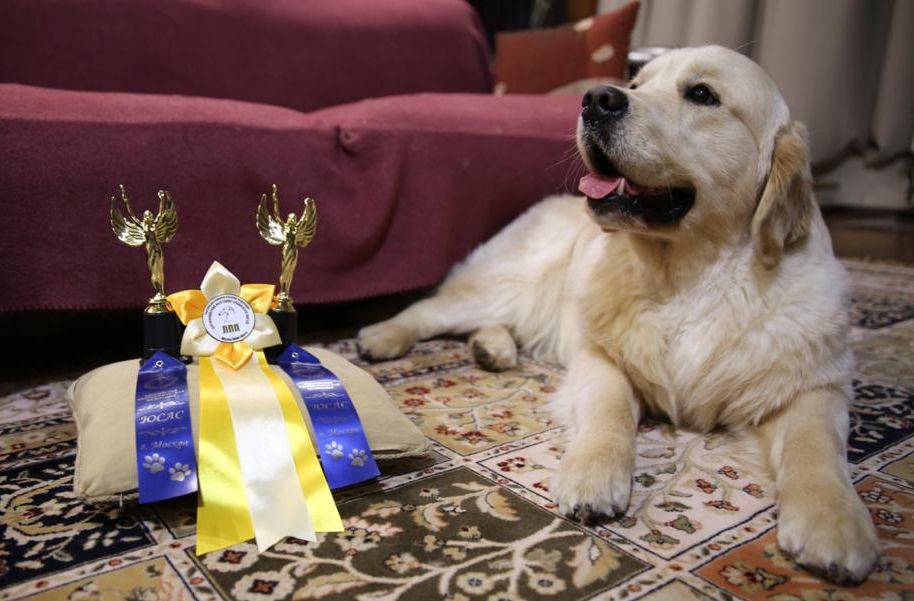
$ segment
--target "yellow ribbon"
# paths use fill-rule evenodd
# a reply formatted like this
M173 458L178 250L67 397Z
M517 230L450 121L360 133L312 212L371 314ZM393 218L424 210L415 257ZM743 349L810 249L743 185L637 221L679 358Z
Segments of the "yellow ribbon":
M200 555L244 541L254 537L254 531L239 462L231 417L222 384L216 375L210 357L201 357L199 361L200 395L198 462L199 487L197 517L197 539L196 554Z
M251 305L255 313L267 313L271 308L274 294L275 286L266 284L243 284L240 289L239 295Z
M250 539L261 529L277 532L287 528L295 531L283 533L313 540L314 536L301 530L301 521L310 518L312 532L338 532L343 530L342 522L318 460L301 413L288 386L269 366L262 352L256 352L256 366L245 367L238 375L224 369L218 374L209 358L200 358L200 459L198 466L201 492L198 503L197 536L197 555L219 549ZM268 380L280 406L288 448L294 462L294 468L307 509L300 512L270 511L268 504L274 501L284 505L294 503L294 499L272 499L259 494L257 513L267 516L271 524L255 524L247 491L250 484L246 483L237 448L236 431L251 425L232 413L225 388L231 388L235 377L255 377L250 371L255 369ZM263 542L258 535L258 546L265 547L275 542L267 533Z

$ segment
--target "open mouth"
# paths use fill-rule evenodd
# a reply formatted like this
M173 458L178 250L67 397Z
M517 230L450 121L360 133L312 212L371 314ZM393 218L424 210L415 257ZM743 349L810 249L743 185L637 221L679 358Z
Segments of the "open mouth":
M693 188L669 187L650 187L642 186L625 177L604 157L599 157L603 160L594 161L601 173L591 172L584 176L579 183L579 191L588 198L588 205L596 216L615 214L638 218L648 225L674 225L692 208L696 194Z

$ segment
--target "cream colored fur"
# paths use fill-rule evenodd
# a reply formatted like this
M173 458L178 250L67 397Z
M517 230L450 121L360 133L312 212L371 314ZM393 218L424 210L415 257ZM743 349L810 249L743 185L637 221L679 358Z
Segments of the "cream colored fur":
M832 252L829 236L812 195L804 127L793 121L775 85L753 61L718 46L673 51L646 65L629 91L630 111L614 130L613 161L624 175L643 186L690 186L697 192L694 207L676 226L652 227L636 219L591 214L583 197L550 197L532 208L457 266L434 296L412 306L390 320L361 330L358 343L364 354L379 360L403 354L417 340L447 333L473 332L471 343L477 358L486 369L508 369L516 363L515 341L527 354L568 365L568 374L551 405L568 432L569 444L551 489L561 511L581 517L625 511L630 495L637 421L646 412L667 416L674 424L705 431L720 425L753 438L776 479L779 496L778 543L801 563L836 581L861 580L877 558L877 540L869 515L852 488L845 456L852 357L847 345L848 277ZM701 81L720 95L721 106L696 106L683 99L684 89Z

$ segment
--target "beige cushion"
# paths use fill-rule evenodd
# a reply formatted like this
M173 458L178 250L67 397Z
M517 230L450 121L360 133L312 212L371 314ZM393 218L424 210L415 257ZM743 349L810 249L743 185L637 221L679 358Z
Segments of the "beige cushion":
M78 446L73 490L78 497L89 502L111 502L136 497L137 477L134 419L135 392L139 361L134 359L99 367L79 378L70 388L68 397L78 428ZM400 412L387 393L371 375L333 352L318 348L306 347L325 366L339 377L354 403L366 432L368 443L377 461L427 454L429 450L429 442L408 418ZM196 445L198 431L199 383L198 366L188 365L187 376L192 426ZM286 373L279 367L271 366L289 385L304 416L313 442L314 434L300 394Z

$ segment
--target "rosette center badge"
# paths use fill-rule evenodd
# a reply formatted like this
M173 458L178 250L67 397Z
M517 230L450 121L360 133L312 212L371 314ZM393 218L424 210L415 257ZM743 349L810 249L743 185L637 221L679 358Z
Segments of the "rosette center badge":
M220 342L227 343L234 343L242 341L248 338L255 328L255 314L250 304L240 297L232 294L222 294L208 301L203 313L203 324L206 331L211 337Z

